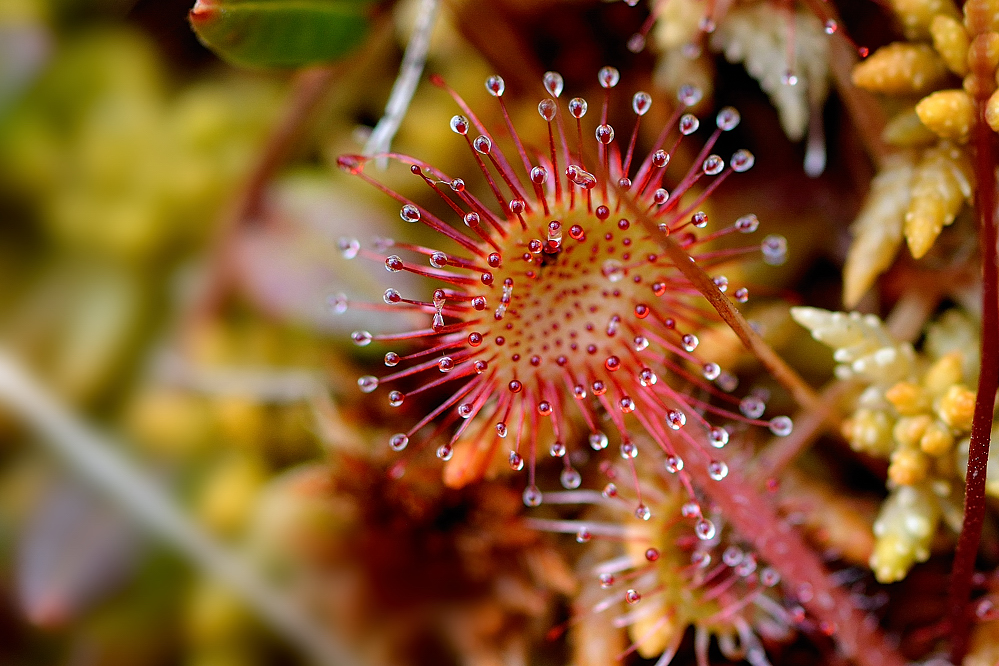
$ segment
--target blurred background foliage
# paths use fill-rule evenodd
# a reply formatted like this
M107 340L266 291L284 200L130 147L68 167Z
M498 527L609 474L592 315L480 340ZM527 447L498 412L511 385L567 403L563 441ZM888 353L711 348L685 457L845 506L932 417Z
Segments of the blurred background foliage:
M419 2L382 3L363 22L363 36L336 63L299 71L232 68L200 45L187 22L187 0L6 0L0 3L0 337L61 400L118 440L121 455L148 473L152 490L171 496L194 522L309 600L329 625L348 629L361 663L562 663L544 634L568 612L558 596L575 588L568 555L520 524L520 479L502 479L461 491L440 489L436 464L389 484L385 441L398 412L360 397L354 380L379 359L347 343L347 334L378 317L361 309L334 318L326 297L347 290L353 298L381 299L383 268L340 262L335 241L345 233L420 239L418 228L401 226L391 200L335 171L336 155L358 151L385 104ZM246 666L295 662L300 656L220 583L203 574L50 455L28 428L0 405L0 663L18 664ZM739 107L745 123L728 141L767 158L711 200L712 216L728 220L750 209L790 240L792 261L778 274L733 276L751 284L760 330L811 379L827 378L833 365L774 302L839 305L839 272L850 242L846 231L873 171L838 99L825 107L829 169L818 179L802 171L806 147L787 139L767 95L742 68L717 59L713 97ZM595 71L607 62L620 65L630 90L657 90L655 53L630 54L624 46L648 14L619 3L505 1L493 3L455 2L447 6L434 33L429 65L492 123L500 119L481 82L498 70L506 79L511 114L526 143L544 143L536 111L542 71L559 70L573 94L599 100ZM455 107L444 92L423 83L393 145L453 175L475 173L475 163L447 126ZM759 371L725 328L704 333L702 345L727 367L751 377ZM435 211L442 207L409 172L395 167L381 177L388 186ZM884 495L880 482L860 466L851 484L861 502ZM891 286L918 272L904 259L866 306L896 298ZM808 463L837 479L845 462ZM641 141L650 144L659 126L647 121ZM651 120L666 118L667 105L652 105Z

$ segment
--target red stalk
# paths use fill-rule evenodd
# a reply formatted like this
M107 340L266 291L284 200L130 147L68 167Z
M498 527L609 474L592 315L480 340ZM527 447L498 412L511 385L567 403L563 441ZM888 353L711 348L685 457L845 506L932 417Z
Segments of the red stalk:
M949 605L951 636L951 663L961 664L967 651L973 616L970 600L971 585L986 509L985 486L996 392L999 385L999 262L997 248L996 135L984 121L986 95L975 95L976 117L972 133L972 142L977 189L977 206L983 285L982 298L981 365L971 436L966 485L964 522L957 546L952 572Z

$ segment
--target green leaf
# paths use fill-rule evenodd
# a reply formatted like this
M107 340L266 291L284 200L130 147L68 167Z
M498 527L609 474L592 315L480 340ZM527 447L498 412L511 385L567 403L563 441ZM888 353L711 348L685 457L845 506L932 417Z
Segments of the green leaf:
M334 60L347 54L364 40L370 26L370 16L376 0L197 0L189 15L191 23L202 42L226 60L239 65L256 66L292 67Z

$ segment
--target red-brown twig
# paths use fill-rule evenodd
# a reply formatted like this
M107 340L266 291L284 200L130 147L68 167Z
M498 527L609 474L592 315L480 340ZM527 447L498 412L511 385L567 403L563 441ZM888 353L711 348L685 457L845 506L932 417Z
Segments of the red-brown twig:
M240 228L260 216L264 190L276 172L286 160L302 135L304 127L342 69L343 65L309 67L296 74L291 85L290 99L251 172L238 194L224 211L216 236L209 263L210 269L203 289L186 314L186 321L182 323L182 330L190 330L191 324L211 315L232 288L235 278L231 255L233 240Z
M964 522L957 546L952 572L949 604L951 636L951 663L961 664L967 651L973 616L969 602L972 581L986 509L985 489L987 467L996 394L999 383L999 264L997 249L996 135L985 122L985 105L992 86L993 69L984 53L976 53L977 39L968 54L973 76L987 83L975 91L976 118L972 136L977 187L977 207L983 284L982 297L981 362L977 396L972 425L966 485ZM984 3L971 1L966 8L970 20L969 25L975 25L975 13L985 13Z
M824 420L832 417L832 412L827 404L751 327L745 318L719 288L708 274L696 264L692 257L670 237L659 230L658 223L624 192L618 192L625 204L633 213L678 269L707 300L750 352L754 354L771 375L788 391L800 406L813 414L822 414Z

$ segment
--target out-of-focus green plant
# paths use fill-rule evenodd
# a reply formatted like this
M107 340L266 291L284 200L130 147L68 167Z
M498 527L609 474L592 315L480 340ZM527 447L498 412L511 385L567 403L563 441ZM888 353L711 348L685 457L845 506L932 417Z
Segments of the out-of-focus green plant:
M191 23L201 40L226 60L240 65L290 67L334 60L348 54L365 39L370 27L370 16L378 4L375 0L308 0L304 1L274 0L198 0L190 12Z
M35 211L47 231L58 244L136 262L147 261L171 247L203 237L229 191L251 167L277 103L277 86L265 79L202 80L174 92L152 44L138 33L120 30L103 30L79 36L64 46L34 86L0 123L0 193L15 198Z

